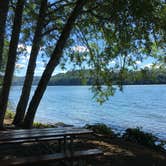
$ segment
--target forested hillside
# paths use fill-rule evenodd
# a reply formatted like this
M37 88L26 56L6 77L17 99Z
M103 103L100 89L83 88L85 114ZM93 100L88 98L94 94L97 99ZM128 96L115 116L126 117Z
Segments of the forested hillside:
M150 69L143 69L139 71L129 71L125 73L125 79L123 80L123 84L162 84L166 84L166 70L162 69L148 70ZM90 70L78 70L76 71L69 71L65 73L61 73L54 76L53 76L49 82L50 87L51 86L58 85L91 85L94 83L94 79L90 76ZM24 77L14 77L13 85L22 85L24 80ZM118 76L118 74L114 73L112 77L113 83L113 84L117 84L119 80L120 81L121 81ZM39 81L40 77L34 77L33 85L37 85L38 81Z

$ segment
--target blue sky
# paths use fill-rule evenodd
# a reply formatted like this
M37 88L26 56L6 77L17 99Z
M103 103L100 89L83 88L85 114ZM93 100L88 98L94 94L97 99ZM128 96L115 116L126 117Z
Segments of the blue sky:
M29 58L29 54L28 56L20 56L19 59L16 64L15 75L18 76L25 76L28 63ZM41 76L43 71L44 71L46 63L47 62L48 62L49 58L44 58L44 59L46 62L43 62L43 59L41 56L38 56L36 64L35 75L36 76ZM57 74L58 73L65 72L65 70L61 70L61 68L59 67L57 67L54 72L53 75Z
M26 75L26 71L28 64L30 56L31 48L31 46L27 46L26 50L27 52L27 54L25 55L20 54L18 57L18 59L15 66L15 73L13 73L17 76L24 76ZM41 76L43 71L44 71L45 67L45 66L47 63L49 59L50 58L44 57L43 57L40 55L39 55L36 62L35 76ZM58 74L56 73L66 72L60 69L62 68L58 67L57 67L54 72L53 75ZM23 47L21 44L20 47Z
M27 53L26 57L25 55L19 55L19 58L16 64L15 75L18 76L25 76L28 63L29 59L30 56L29 56L31 49L30 45L28 48L27 46ZM43 59L43 57L39 55L37 59L35 72L35 76L41 76L43 71L44 71L45 67L45 66L47 63L49 59L49 58L44 57ZM138 68L149 67L151 66L154 61L154 59L153 58L149 58L143 61L144 62L136 61L136 62L138 66ZM55 75L59 73L63 73L67 71L72 69L73 66L71 64L67 64L66 66L66 70L62 70L60 66L57 66L55 69L53 73L53 75ZM78 51L83 51L86 49L80 46L77 46L76 49Z

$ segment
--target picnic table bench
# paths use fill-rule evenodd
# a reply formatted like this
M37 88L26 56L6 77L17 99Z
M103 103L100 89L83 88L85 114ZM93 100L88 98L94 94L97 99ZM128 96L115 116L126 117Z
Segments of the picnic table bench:
M102 151L98 149L92 149L77 151L73 151L72 144L73 144L73 140L78 136L82 135L91 134L92 132L91 130L82 128L70 127L61 127L57 128L53 128L35 129L15 130L4 131L0 131L0 145L8 144L36 142L47 141L54 141L58 140L60 144L62 141L63 143L63 149L61 152L52 154L48 154L40 156L22 157L11 159L4 160L0 161L0 165L3 166L10 166L19 165L17 166L23 165L38 164L42 164L48 162L63 160L67 160L82 159L86 157L91 156L101 155ZM68 142L70 146L69 150L67 147Z

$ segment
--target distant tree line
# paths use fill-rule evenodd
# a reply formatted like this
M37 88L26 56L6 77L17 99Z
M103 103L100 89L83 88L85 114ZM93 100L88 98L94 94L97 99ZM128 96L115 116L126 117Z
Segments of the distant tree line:
M145 68L138 71L127 71L125 74L125 79L121 80L124 85L133 85L138 84L136 85L151 84L166 84L166 69L151 69ZM77 70L75 71L69 71L65 73L60 73L54 76L52 76L48 84L49 86L68 85L93 85L95 80L91 75L90 72L92 71L88 70ZM14 85L23 85L24 79L26 78L22 77L14 77L13 84ZM119 74L115 72L112 77L112 84L118 84L119 79L118 75ZM36 76L33 81L33 85L37 85L40 79L39 75L38 77ZM103 80L103 84L104 86L104 82Z

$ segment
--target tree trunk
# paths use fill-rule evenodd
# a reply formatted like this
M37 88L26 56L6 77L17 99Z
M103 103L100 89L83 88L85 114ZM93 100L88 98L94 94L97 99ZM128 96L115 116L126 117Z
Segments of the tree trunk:
M5 28L7 16L9 4L9 0L1 0L0 11L0 70L2 66L3 55L4 39L5 32Z
M36 65L36 61L38 53L40 49L40 45L43 27L44 25L44 19L47 7L47 0L42 0L41 3L39 14L37 22L37 24L33 40L32 48L29 61L28 66L26 73L26 75L23 87L21 96L17 106L16 113L13 123L14 124L18 126L19 124L20 126L22 122L24 117L28 102L30 94L32 84L33 80L34 72Z
M5 72L5 74L3 82L2 90L0 98L0 127L3 128L3 122L7 106L9 93L11 85L13 75L14 71L15 64L17 51L17 46L18 46L20 30L21 30L22 18L23 9L25 1L23 0L18 0L17 2L15 15L14 20L13 28L12 30L12 34L9 47L8 57L7 64Z
M64 27L60 37L52 54L51 58L48 63L43 73L33 97L32 98L28 108L27 113L24 120L23 127L26 128L30 128L32 127L35 115L37 109L41 99L44 93L48 83L55 68L58 65L63 52L64 47L72 29L74 23L81 11L84 5L87 1L88 0L78 0L75 7L70 16L65 26Z

